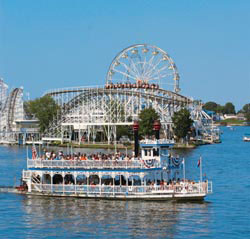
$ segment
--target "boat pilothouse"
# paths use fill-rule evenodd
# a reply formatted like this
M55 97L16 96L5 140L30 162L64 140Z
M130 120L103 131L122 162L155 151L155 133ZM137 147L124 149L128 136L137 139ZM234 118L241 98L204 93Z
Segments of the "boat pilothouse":
M37 157L35 152L32 159L27 159L27 170L23 171L22 179L24 183L25 187L18 188L24 193L40 195L59 196L67 196L93 198L128 199L155 200L203 200L206 195L212 192L212 183L207 181L202 181L196 182L185 179L185 174L183 169L184 178L179 178L184 165L183 159L171 156L169 150L174 144L174 142L166 139L159 139L159 128L155 127L156 136L154 140L146 139L139 142L138 137L138 123L134 123L135 149L133 156L125 155L121 153L85 155L81 154L67 155L53 153L44 155Z

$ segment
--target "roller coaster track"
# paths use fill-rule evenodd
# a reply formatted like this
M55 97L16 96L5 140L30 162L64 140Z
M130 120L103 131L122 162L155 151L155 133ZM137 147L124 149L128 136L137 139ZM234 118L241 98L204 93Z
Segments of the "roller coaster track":
M56 128L60 127L60 125L66 121L67 115L69 115L83 103L86 101L90 102L96 98L98 98L100 101L105 100L108 105L109 99L118 99L116 97L120 98L125 97L126 98L131 97L139 99L144 99L156 102L160 105L173 105L177 106L184 107L193 102L192 100L186 97L176 93L169 91L161 89L154 90L150 89L130 89L126 88L120 89L119 88L113 89L107 89L103 87L97 87L95 88L80 88L60 89L48 92L45 94L54 97L63 97L63 95L74 94L74 96L61 104L61 112L59 113L60 117L52 122L47 129L46 132L48 132Z
M133 94L137 93L138 94L151 94L152 96L156 96L160 94L168 96L170 98L175 99L178 101L187 102L191 102L191 99L188 98L184 96L171 91L166 90L162 89L153 90L151 89L144 89L140 91L132 89L123 89L119 88L115 89L106 89L102 87L103 88L85 88L84 87L80 88L62 89L51 91L46 92L45 95L48 95L53 96L71 93L77 93L88 92L94 90L97 92L102 93L100 92L107 93L119 93L123 94L123 92Z
M122 95L140 97L145 98L149 98L155 100L159 102L176 104L186 105L192 103L192 100L186 97L179 94L161 89L157 89L157 93L161 93L161 95L156 93L155 91L150 90L142 92L143 91L137 91L126 89L110 89L98 88L86 89L82 89L62 90L54 91L46 93L46 95L54 96L62 94L73 93L81 93L75 97L68 102L63 106L63 111L64 113L68 113L74 106L79 105L77 104L81 102L87 97L93 97L101 94L104 95Z
M18 97L19 97L23 90L20 88L15 88L15 89L11 91L11 92L7 98L7 99L3 107L2 112L3 113L7 114L7 130L10 131L12 130L12 125L14 121L15 114L15 110Z

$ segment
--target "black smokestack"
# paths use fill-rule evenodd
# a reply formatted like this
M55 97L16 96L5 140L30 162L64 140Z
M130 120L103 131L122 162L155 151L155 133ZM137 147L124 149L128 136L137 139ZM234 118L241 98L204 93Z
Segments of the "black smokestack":
M158 141L160 138L160 134L161 124L159 120L155 120L153 126L153 128L155 132L155 137Z
M139 151L139 136L138 138L139 123L136 121L135 120L133 125L134 137L134 151L135 157L138 157Z

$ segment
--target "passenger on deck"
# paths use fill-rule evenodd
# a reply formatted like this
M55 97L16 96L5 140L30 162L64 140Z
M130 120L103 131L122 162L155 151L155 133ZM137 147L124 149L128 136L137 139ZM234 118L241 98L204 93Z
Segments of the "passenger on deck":
M51 160L57 159L56 158L57 156L55 152L53 150L51 153Z
M80 160L87 160L86 154L83 154L80 158Z
M64 158L63 152L61 151L59 151L58 155L58 159L61 160L65 159Z
M47 151L45 153L46 160L49 160L51 156L51 153Z

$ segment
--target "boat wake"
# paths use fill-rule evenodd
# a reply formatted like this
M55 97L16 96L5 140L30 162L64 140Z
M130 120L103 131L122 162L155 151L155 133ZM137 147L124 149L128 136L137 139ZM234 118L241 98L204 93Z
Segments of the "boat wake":
M0 193L16 193L17 191L17 189L15 187L11 186L4 186L0 185Z

